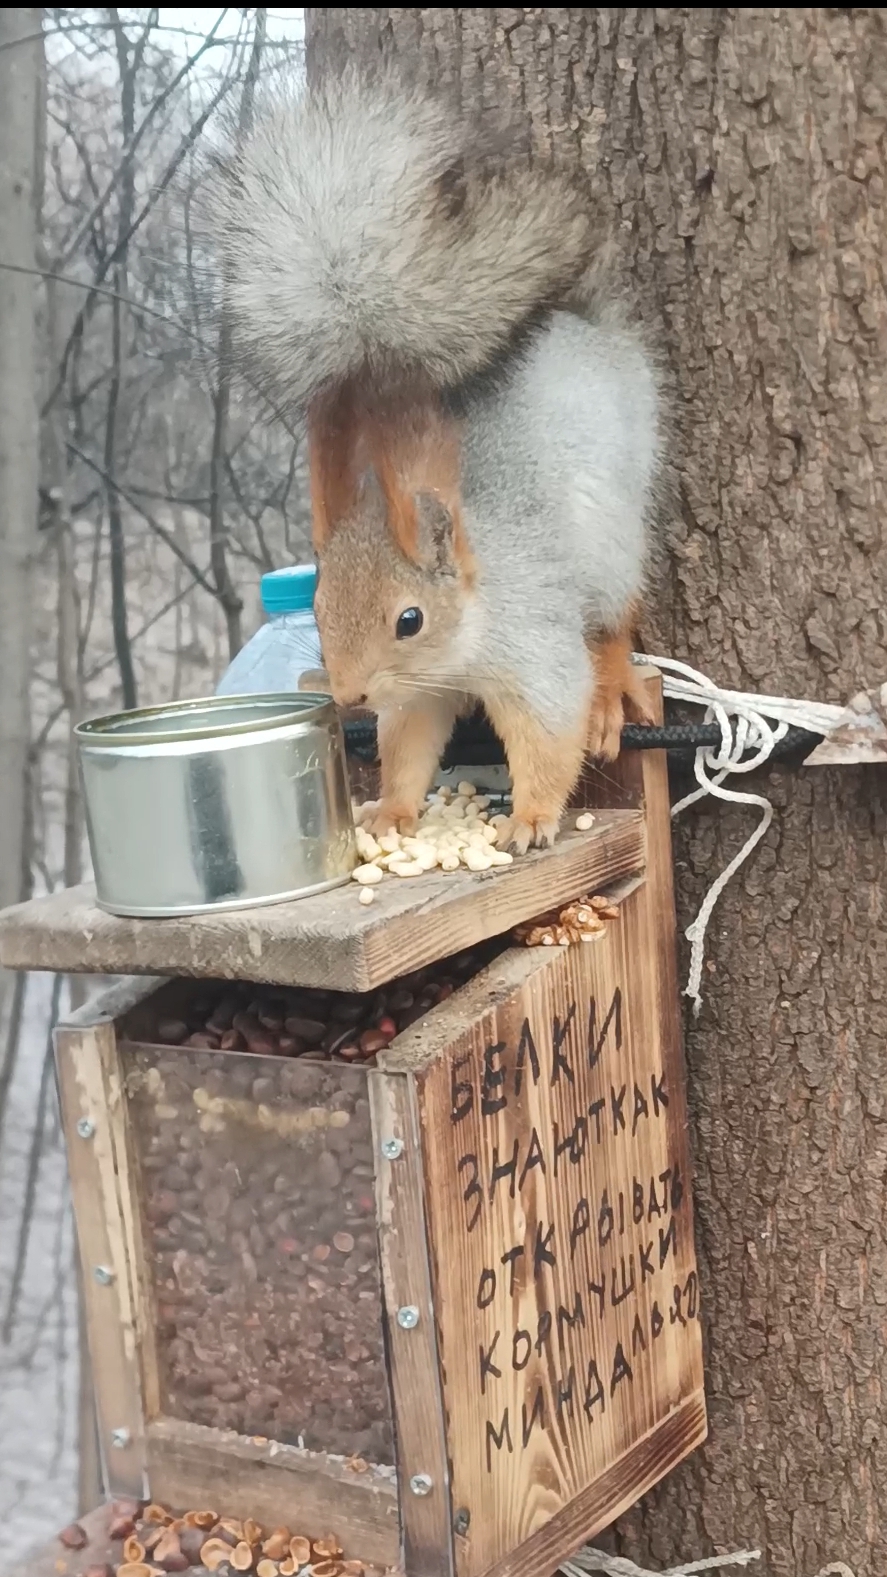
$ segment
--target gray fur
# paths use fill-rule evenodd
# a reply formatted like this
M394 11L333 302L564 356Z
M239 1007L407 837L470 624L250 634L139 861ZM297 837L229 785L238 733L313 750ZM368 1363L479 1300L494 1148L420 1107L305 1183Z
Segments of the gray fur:
M372 83L349 71L268 112L245 146L210 184L210 211L224 266L235 353L281 405L298 409L353 374L383 378L419 370L440 388L455 385L490 364L538 307L559 299L579 280L595 241L591 207L575 180L502 157L491 162L487 147L454 110L384 72Z
M351 698L367 693L372 706L406 705L411 695L479 699L489 705L504 697L517 701L558 735L580 726L594 685L586 639L615 629L644 588L650 515L661 465L660 406L655 369L640 340L627 327L594 325L569 311L553 311L494 378L477 383L462 401L461 493L465 526L477 573L472 590L463 586L443 535L435 535L442 555L426 554L420 568L403 558L386 528L384 503L370 476L354 512L333 533L321 559L318 613L330 674ZM419 639L399 642L393 637L397 612L413 602L424 610L427 625Z
M629 605L641 597L646 569L649 520L661 465L660 403L654 367L643 345L629 328L590 323L569 311L555 311L532 336L497 383L478 394L467 406L462 449L462 492L467 533L478 567L474 665L480 673L512 674L514 690L556 729L573 724L590 689L590 666L584 638L618 627Z

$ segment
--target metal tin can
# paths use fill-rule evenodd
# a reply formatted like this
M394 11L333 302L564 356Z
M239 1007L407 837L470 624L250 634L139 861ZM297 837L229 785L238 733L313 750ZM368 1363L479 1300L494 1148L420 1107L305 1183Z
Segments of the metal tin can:
M299 694L219 697L181 702L94 719L76 726L88 835L100 908L122 916L158 917L235 909L287 900L328 889L348 880L357 858L343 739L336 709L327 695Z

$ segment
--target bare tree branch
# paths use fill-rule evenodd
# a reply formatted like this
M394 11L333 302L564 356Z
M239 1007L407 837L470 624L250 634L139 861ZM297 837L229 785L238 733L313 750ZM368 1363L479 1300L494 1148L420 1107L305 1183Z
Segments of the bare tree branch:
M124 148L119 165L113 172L99 198L79 227L73 238L55 261L53 271L59 273L78 252L95 219L115 191L123 188L126 182L131 182L134 156L143 137L162 107L210 46L229 9L224 7L213 26L201 45L185 62L180 70L151 106L136 131L133 118L128 127L124 125ZM156 22L156 12L152 9L134 53L131 68L137 72L149 34ZM121 39L124 51L128 52L130 46L122 27L118 11L113 9L111 15L119 64L121 57Z
M226 471L225 450L230 402L231 330L226 286L224 282L218 355L219 369L218 382L214 398L214 419L210 473L210 554L217 591L226 616L229 658L233 659L242 644L241 615L243 603L235 592L227 563L224 512L224 492ZM242 94L239 123L239 136L247 132L252 122L255 91L266 29L267 8L259 7L256 11L253 45Z

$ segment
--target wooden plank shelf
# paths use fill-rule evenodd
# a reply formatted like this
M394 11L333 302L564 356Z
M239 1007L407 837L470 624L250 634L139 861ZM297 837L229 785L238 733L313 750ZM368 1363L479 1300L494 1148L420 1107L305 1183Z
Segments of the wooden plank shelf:
M0 965L10 969L51 970L64 973L173 975L181 977L248 980L273 984L364 991L499 934L549 908L638 872L646 858L644 815L640 810L601 810L589 832L569 831L551 849L532 851L507 867L477 874L466 871L384 882L375 889L376 901L366 908L358 903L355 884L295 901L225 913L163 919L119 918L98 909L91 886L81 886L23 903L0 913Z

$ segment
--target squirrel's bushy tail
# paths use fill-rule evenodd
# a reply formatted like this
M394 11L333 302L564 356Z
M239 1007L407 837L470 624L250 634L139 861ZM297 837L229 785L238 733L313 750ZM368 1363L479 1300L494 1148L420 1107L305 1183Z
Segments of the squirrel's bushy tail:
M268 112L214 183L210 207L226 279L234 351L281 404L298 409L352 377L387 380L416 372L447 388L489 365L533 312L565 294L580 275L594 244L592 212L585 191L567 177L494 153L459 113L386 73L369 82L351 70Z

